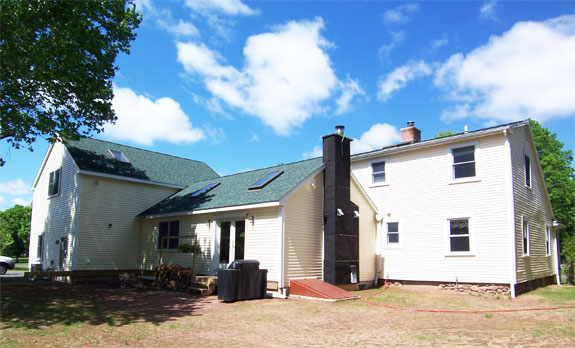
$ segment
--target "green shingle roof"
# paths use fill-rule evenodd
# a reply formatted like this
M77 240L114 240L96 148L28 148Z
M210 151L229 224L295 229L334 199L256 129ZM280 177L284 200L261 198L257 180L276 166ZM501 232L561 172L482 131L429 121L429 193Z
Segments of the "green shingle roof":
M100 140L88 138L82 138L76 141L67 141L65 145L80 169L111 175L115 175L161 183L185 187L195 182L212 178L219 178L218 174L206 164L202 162L168 155ZM128 158L129 164L116 161L108 150L121 151Z
M167 198L143 212L138 216L154 215L183 212L197 211L212 209L278 201L307 178L322 167L323 163L322 157L308 160L226 176L194 183L185 189ZM257 190L248 190L249 186L268 173L277 170L283 170L283 173L261 189ZM214 182L221 183L211 190L196 197L192 197L193 193L209 184Z

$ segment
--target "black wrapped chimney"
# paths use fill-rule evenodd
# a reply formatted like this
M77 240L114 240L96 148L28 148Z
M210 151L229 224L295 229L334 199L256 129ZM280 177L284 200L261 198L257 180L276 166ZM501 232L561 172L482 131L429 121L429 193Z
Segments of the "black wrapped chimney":
M344 137L344 126L337 126L335 134L323 136L323 161L325 165L324 178L324 281L336 285L355 283L359 278L359 221L355 213L359 207L350 201L350 145L351 139ZM356 274L353 280L352 272Z

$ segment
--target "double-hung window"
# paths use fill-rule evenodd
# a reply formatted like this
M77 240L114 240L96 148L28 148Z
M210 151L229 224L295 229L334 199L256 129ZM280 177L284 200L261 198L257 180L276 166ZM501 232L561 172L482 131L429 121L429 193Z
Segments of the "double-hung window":
M470 242L469 223L469 219L462 218L460 219L453 219L449 220L449 247L451 252L470 252Z
M474 145L468 146L451 149L453 161L453 179L458 179L472 177L476 177L476 168L475 147Z
M43 259L43 234L39 234L41 235L38 235L37 244L37 255L36 257L38 261L42 261Z
M546 243L546 256L550 256L551 254L551 231L550 226L546 225L545 227Z
M523 256L529 256L530 252L530 233L529 224L527 220L523 219L522 227L523 233L523 239L522 237L523 243Z
M371 163L372 173L372 183L374 184L378 184L385 183L386 179L385 170L386 165L386 161L377 161L379 162L375 162Z
M387 244L390 245L397 245L399 242L399 234L398 223L396 222L390 222L388 223L387 224Z
M158 249L171 250L177 250L179 245L179 239L173 237L178 237L180 233L180 220L175 220L173 221L163 221L159 223L158 244Z
M49 182L48 195L50 196L54 196L59 194L60 193L61 181L61 168L54 171L49 174Z
M525 155L524 157L524 161L525 181L525 186L531 188L532 186L531 164L530 157L527 155Z

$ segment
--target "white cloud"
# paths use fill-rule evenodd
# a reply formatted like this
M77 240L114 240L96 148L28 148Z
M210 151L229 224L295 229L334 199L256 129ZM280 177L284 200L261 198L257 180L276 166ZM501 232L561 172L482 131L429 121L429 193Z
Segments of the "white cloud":
M31 202L32 201L19 198L14 198L16 199L12 199L12 203L15 205L27 206L30 205Z
M360 96L365 96L365 92L360 86L358 81L353 79L348 76L345 81L340 81L340 89L342 92L341 96L336 100L336 107L335 114L340 115L349 111L352 109L352 102L355 97Z
M172 12L167 8L161 8L154 5L151 0L136 0L136 7L143 15L144 24L151 21L160 28L168 32L177 36L187 36L198 37L200 33L196 26L190 22L180 19L177 22L173 17Z
M260 138L259 137L256 133L252 133L252 135L249 141L251 143L255 142L259 142Z
M31 189L31 187L22 180L18 178L18 179L12 181L0 183L0 193L5 193L11 195L18 195L29 194Z
M482 5L480 8L479 13L479 19L484 20L497 21L496 6L497 4L495 0L490 0Z
M314 147L311 151L303 153L302 157L307 159L308 158L313 158L322 157L323 155L323 150L321 146L314 146Z
M450 42L446 33L443 33L441 37L439 39L435 40L432 41L429 45L429 50L431 51L435 51L440 48L447 45Z
M351 143L351 153L354 154L371 151L387 146L399 143L401 139L400 131L395 127L389 124L386 123L382 124L374 124L367 132L363 133L359 139L355 139Z
M460 120L468 117L472 115L471 110L471 106L468 104L460 104L448 108L443 110L440 117L442 121L448 123L455 120Z
M449 99L463 102L470 105L460 105L444 111L443 117L447 120L472 115L486 120L511 121L530 117L543 122L549 118L575 115L575 84L573 78L575 71L575 16L569 15L542 22L518 22L507 32L500 36L493 36L486 45L477 48L467 55L459 53L449 58L436 72L435 83L446 91Z
M160 27L175 35L180 36L191 36L195 37L199 36L199 30L190 22L185 21L181 19L176 23L169 23L162 19L158 19L157 22Z
M160 98L154 101L142 95L138 95L130 89L114 86L113 107L118 118L114 125L108 124L105 128L104 137L116 140L126 140L137 144L150 145L157 141L166 141L172 143L193 143L206 138L203 131L193 127L188 117L181 108L180 104L168 97Z
M245 63L242 71L222 63L223 59L215 52L201 44L177 42L178 60L187 72L197 74L203 77L207 88L212 94L229 105L259 118L267 125L273 128L276 133L283 135L289 135L293 127L299 127L310 117L321 110L321 103L328 98L338 86L338 81L330 66L330 58L323 50L331 45L319 34L324 27L323 19L317 18L312 21L289 22L276 28L271 32L249 37L244 48Z
M240 0L187 0L185 4L195 11L211 13L212 12L220 13L228 15L255 15L261 13L257 10L252 9L246 5Z
M383 16L383 20L385 24L403 24L408 22L411 20L410 15L419 12L419 5L416 3L407 3L407 4L399 6L391 10L386 11Z
M418 61L409 63L396 69L387 75L386 78L381 80L378 84L378 98L384 102L390 99L393 93L402 88L403 88L411 81L418 78L430 75L432 72L431 67L423 61Z
M392 51L401 43L405 40L406 35L405 31L390 31L389 36L390 34L390 41L379 48L378 52L380 60L384 61L388 59Z

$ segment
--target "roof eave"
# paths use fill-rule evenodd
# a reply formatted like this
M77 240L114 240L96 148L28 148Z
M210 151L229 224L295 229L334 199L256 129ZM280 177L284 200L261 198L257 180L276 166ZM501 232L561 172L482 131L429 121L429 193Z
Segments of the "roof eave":
M356 162L362 160L376 158L385 155L393 154L417 150L423 148L474 139L503 132L510 129L528 125L528 121L525 120L497 127L474 131L472 132L458 134L441 138L433 139L411 144L397 144L397 145L369 152L362 153L351 156L351 162Z

